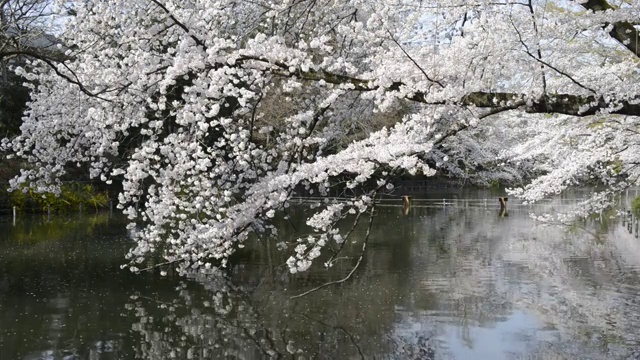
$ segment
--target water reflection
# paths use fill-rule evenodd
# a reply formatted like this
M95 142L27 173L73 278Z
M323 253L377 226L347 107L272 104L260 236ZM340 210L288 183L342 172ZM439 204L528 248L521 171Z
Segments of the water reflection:
M639 258L640 244L619 226L604 239L594 238L586 232L569 232L565 229L536 227L529 218L512 210L509 220L485 217L483 222L472 221L481 217L482 209L460 209L450 208L422 220L418 231L439 230L429 236L433 241L417 243L411 257L425 270L416 274L416 282L422 286L417 295L437 298L437 306L407 305L404 329L427 323L440 336L440 350L458 358L469 358L469 351L483 358L504 358L511 354L526 354L543 358L633 358L640 355L633 352L639 346L638 333L639 310L638 295L640 289L638 261L622 263L623 258ZM519 341L498 336L504 326L511 335L518 334L525 341L519 349L513 348ZM493 352L484 352L483 346Z
M382 314L369 313L366 302L354 302L350 304L352 295L342 296L319 294L317 298L308 298L290 302L285 290L275 291L260 287L247 288L234 285L227 275L217 272L211 272L207 274L195 273L188 276L189 281L180 282L173 297L152 297L139 294L133 295L126 307L135 319L131 327L141 341L135 350L136 358L145 359L173 358L178 359L240 358L245 359L270 358L330 358L334 359L366 358L389 351L388 345L383 337L393 318ZM393 306L390 302L386 314L391 315Z
M41 217L20 218L15 227L8 221L0 222L0 359L118 359L121 349L120 336L123 332L117 315L126 298L122 296L127 290L129 280L140 285L141 281L119 271L119 265L123 253L129 244L119 228L111 228L108 215L78 217L58 218L50 222Z
M239 358L258 358L262 356L275 357L281 355L272 338L269 330L265 328L248 295L233 285L225 275L216 271L211 271L206 274L198 273L190 274L187 278L194 281L181 281L176 290L175 297L152 297L141 294L132 295L126 307L135 321L131 326L132 331L137 334L142 343L134 349L136 358L147 359L173 358L182 359L201 359L230 357Z
M271 242L257 241L233 258L234 266L222 272L194 273L184 278L153 273L134 275L118 269L129 242L121 220L110 219L83 229L81 225L63 236L43 235L25 224L23 236L8 232L10 224L0 223L0 355L1 359L126 359L297 358L358 359L362 358L417 359L640 359L640 243L619 220L595 219L575 227L539 227L527 216L532 209L510 203L508 217L501 217L495 200L486 207L479 201L465 205L427 206L414 199L408 214L400 201L395 207L381 207L364 262L351 280L339 286L331 286L294 301L289 297L348 274L357 259L341 259L329 272L319 265L302 274L290 275L285 268L286 255ZM280 240L291 239L302 226L295 218L279 223ZM361 244L352 243L345 255L357 255ZM561 207L563 199L550 204ZM307 211L302 205L295 213Z

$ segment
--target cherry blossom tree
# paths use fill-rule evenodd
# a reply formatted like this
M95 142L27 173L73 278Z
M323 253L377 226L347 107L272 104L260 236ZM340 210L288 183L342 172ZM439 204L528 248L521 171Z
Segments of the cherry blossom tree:
M61 34L68 59L58 64L35 59L31 69L17 68L17 73L28 79L33 95L18 138L4 140L3 147L33 164L10 183L14 190L26 183L41 191L55 191L69 166L87 166L92 177L107 182L123 180L119 205L132 220L145 225L135 233L137 244L128 255L132 271L143 270L145 259L156 253L179 269L219 267L251 234L278 237L271 220L278 213L286 214L294 190L303 188L324 195L334 186L355 190L347 202L324 201L307 220L311 233L286 246L292 252L288 264L292 272L303 271L325 251L332 264L352 232L339 225L346 220L372 222L377 192L392 188L393 177L405 173L432 176L438 171L482 184L497 180L523 186L512 191L531 202L583 182L604 183L609 187L580 208L585 211L608 205L615 193L637 182L637 117L640 113L638 75L638 33L633 23L639 18L639 1L504 0L372 1L261 0L240 2L229 0L89 0L75 3L74 14Z

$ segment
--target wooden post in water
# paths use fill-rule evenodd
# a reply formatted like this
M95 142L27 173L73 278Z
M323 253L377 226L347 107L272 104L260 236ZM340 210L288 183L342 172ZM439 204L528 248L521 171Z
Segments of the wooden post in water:
M411 203L412 197L407 195L403 195L405 196L402 196L403 208L402 212L405 216L409 214L410 212L411 207Z
M506 197L500 197L498 198L500 206L499 217L507 217L509 216L507 210L507 204L508 198Z
M17 215L16 206L13 206L13 226L17 225L16 224L16 217Z

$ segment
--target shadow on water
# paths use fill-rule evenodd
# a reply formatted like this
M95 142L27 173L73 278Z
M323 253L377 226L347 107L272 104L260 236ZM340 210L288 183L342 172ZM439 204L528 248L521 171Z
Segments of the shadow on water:
M289 298L321 284L344 277L355 264L360 243L348 243L347 254L353 256L339 261L329 271L318 265L305 273L292 275L285 269L286 253L278 250L278 242L292 239L304 226L298 215L311 211L306 205L297 206L291 219L278 219L279 240L267 241L251 240L246 249L236 254L229 269L179 277L171 273L163 278L156 271L135 275L120 269L124 254L131 244L121 218L70 219L48 223L38 218L15 225L0 221L0 359L128 359L299 358L344 359L351 358L430 359L556 359L579 358L602 359L637 359L640 341L640 242L617 220L608 221L603 231L596 220L580 225L600 234L597 238L578 228L537 226L528 215L532 208L511 206L508 217L499 217L499 206L412 206L408 214L400 204L380 208L364 261L352 279L339 286L331 286L295 300ZM364 227L355 230L361 239Z

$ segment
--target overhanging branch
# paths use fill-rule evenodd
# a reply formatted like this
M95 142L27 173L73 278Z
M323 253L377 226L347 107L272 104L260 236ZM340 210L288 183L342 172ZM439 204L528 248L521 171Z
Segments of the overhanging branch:
M576 116L590 116L601 112L605 113L635 116L640 116L640 99L622 100L606 99L602 96L590 95L556 94L545 94L538 97L533 97L517 93L495 92L472 92L457 99L452 99L445 101L429 101L425 91L412 91L404 99L429 105L446 105L501 109L518 104L518 107L529 113L555 113ZM312 81L323 81L328 84L341 85L346 85L354 91L366 92L380 90L381 86L373 79L362 79L346 75L332 73L327 71L310 69L306 71L299 69L292 71L287 64L256 56L243 56L236 60L236 66L253 61L271 66L271 71L277 75ZM387 92L397 92L407 85L399 80L383 88Z
M609 32L610 36L616 40L630 51L637 56L639 56L638 41L638 32L632 23L626 22L617 22L612 24L603 24L606 26L612 25L611 31ZM605 0L589 0L584 3L580 4L585 8L594 12L599 11L613 10L615 8Z
M78 86L79 89L88 96L97 98L105 101L112 102L112 100L100 96L113 90L111 89L106 89L102 91L93 92L86 88L76 74L64 61L61 57L46 56L37 52L26 50L17 50L15 51L6 51L0 53L0 60L6 58L14 56L23 56L33 58L41 61L51 68L59 77L72 84ZM57 64L61 64L72 75L66 74L59 70Z
M602 97L565 94L546 94L536 98L528 97L520 94L506 93L473 92L462 98L458 105L471 106L483 108L498 108L510 105L524 100L523 111L530 113L555 113L576 116L587 116L594 115L601 112L603 113L636 116L640 116L640 99L628 100L616 100L608 101Z

